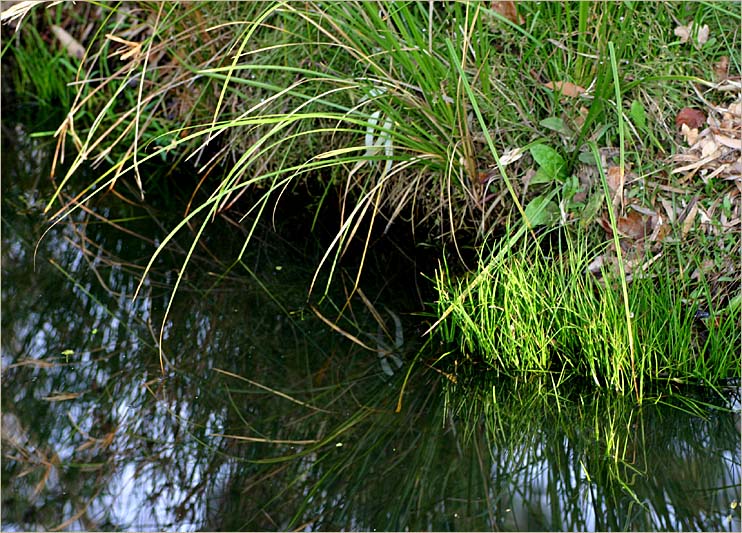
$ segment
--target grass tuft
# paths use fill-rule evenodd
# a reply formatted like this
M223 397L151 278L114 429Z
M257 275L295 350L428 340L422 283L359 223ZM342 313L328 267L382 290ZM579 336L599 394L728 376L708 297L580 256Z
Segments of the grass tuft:
M550 253L545 252L546 240L543 236L539 241L524 241L503 253L483 256L474 283L453 279L444 266L435 280L441 297L438 303L438 315L451 311L436 331L441 339L458 347L464 355L484 362L499 373L510 376L536 374L589 379L598 387L624 392L635 392L640 399L649 383L697 383L714 386L728 379L741 377L738 359L740 351L739 305L733 302L722 308L714 309L708 293L691 300L684 298L699 284L677 275L665 262L657 263L626 286L611 272L604 270L602 279L593 276L587 268L599 250L589 249L582 239L568 238ZM631 322L626 320L622 287L626 288ZM632 359L631 345L636 350Z

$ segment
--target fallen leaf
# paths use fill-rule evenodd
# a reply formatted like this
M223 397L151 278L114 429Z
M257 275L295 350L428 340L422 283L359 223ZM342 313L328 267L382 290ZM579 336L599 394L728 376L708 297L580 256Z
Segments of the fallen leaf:
M694 222L698 211L697 203L694 202L690 208L682 224L682 236L686 237L689 232L693 227Z
M735 115L740 118L742 118L742 100L740 100L730 105L728 109L730 114L734 116Z
M597 275L600 273L603 266L608 258L607 253L602 255L598 256L592 261L590 263L587 268L592 274Z
M705 159L709 157L713 154L718 151L718 145L712 138L706 138L702 140L700 145L701 149L701 157Z
M661 216L657 216L657 222L651 234L648 239L651 242L661 242L665 240L670 233L671 226L667 223L665 223Z
M710 33L709 25L703 25L698 31L697 39L698 47L701 47L708 41Z
M685 43L689 41L693 33L694 23L692 22L687 26L681 25L675 28L674 35L680 38L681 43ZM693 45L700 49L708 40L710 33L709 25L704 25L698 29L696 33L696 39Z
M528 187L532 179L536 174L537 173L535 169L531 168L529 168L526 172L521 178L523 186L527 190Z
M613 205L618 205L623 197L623 190L625 182L625 172L622 172L621 167L617 166L612 166L608 168L606 175L606 179Z
M720 144L733 149L738 150L742 150L742 139L733 139L727 136L718 134L719 135L714 135L714 140Z
M674 35L680 38L681 43L685 43L689 40L691 31L690 31L691 22L690 26L686 26L680 25L674 29Z
M516 3L512 0L504 0L500 1L494 0L491 3L491 8L500 15L514 23L520 25L524 23L523 17L518 14Z
M520 147L518 148L510 149L504 152L500 156L500 161L503 166L507 166L507 165L520 159L524 155L525 151Z
M66 51L73 57L80 60L85 56L85 48L73 37L64 29L56 25L52 25L51 29L55 36L60 42Z
M619 235L636 241L644 239L649 232L649 224L639 212L631 209L626 216L621 216L616 219L616 229ZM601 226L609 237L613 237L613 230L608 216L603 216L597 220Z
M660 201L665 210L667 217L669 223L673 223L676 219L676 210L674 205L670 201L665 198L660 198Z
M556 82L548 82L543 85L547 88L559 92L563 95L569 97L576 97L586 92L585 88L570 82L558 81Z
M728 77L729 60L728 56L722 56L718 62L714 64L713 68L715 75L716 81L725 81Z
M617 219L616 223L619 233L627 237L637 240L643 239L646 236L647 224L640 213L632 210L626 216L622 216Z
M678 114L675 121L678 128L685 124L690 128L700 128L706 123L706 115L701 111L696 109L685 107Z
M683 123L681 126L681 133L685 140L688 145L691 146L695 144L699 136L699 132L698 128L690 128L687 124Z
M572 202L577 203L584 203L588 196L586 192L582 190L577 191L572 198Z

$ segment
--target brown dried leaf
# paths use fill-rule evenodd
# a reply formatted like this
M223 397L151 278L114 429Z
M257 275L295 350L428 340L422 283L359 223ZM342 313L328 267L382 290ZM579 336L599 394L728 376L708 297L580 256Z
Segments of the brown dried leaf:
M560 81L555 82L548 82L543 85L550 90L558 91L563 95L569 97L576 97L584 93L587 90L580 86L570 82Z
M616 229L619 236L625 238L621 243L622 250L631 250L636 242L643 241L647 236L651 235L654 228L653 220L661 218L656 216L652 217L647 216L635 210L630 209L626 216L619 216L616 220ZM608 238L613 238L614 232L609 218L606 214L597 219L598 224L603 228Z
M586 107L582 106L578 110L578 115L574 119L575 124L579 129L583 126L588 115L590 111Z
M666 213L667 218L669 223L673 223L676 219L677 215L675 207L670 201L665 198L660 197L660 201Z
M696 109L685 107L678 114L675 121L678 128L681 128L684 123L690 128L700 128L706 123L706 115L701 111Z
M602 254L591 261L587 268L592 274L596 275L600 274L602 268L604 264L608 262L609 258L607 254Z
M532 168L529 168L522 177L522 182L523 186L527 189L529 185L531 180L536 174L536 170Z
M647 223L639 212L632 210L625 216L618 217L616 224L619 234L634 240L639 240L644 238L647 233Z
M729 113L734 117L735 115L741 119L742 119L742 100L738 100L738 101L731 104L728 109Z
M505 18L516 24L520 25L524 23L523 17L518 14L516 3L512 0L501 0L503 1L493 0L491 3L491 8Z
M689 27L692 27L692 22L690 26L686 26L680 25L674 29L674 35L680 38L681 43L685 43L689 40L691 32Z
M619 166L612 166L608 168L606 175L606 180L612 200L614 206L619 204L623 197L623 192L625 181L625 174Z
M714 64L713 68L715 75L716 81L723 81L728 78L729 60L728 56L722 56L718 62Z

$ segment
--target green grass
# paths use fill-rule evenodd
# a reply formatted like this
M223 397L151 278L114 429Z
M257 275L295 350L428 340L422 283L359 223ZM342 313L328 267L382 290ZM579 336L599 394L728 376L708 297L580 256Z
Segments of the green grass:
M436 284L441 297L436 315L446 317L438 326L437 335L444 341L458 347L466 357L482 360L491 368L504 375L513 376L532 374L552 376L558 382L576 377L590 380L598 387L633 393L641 399L648 387L664 383L690 383L714 386L730 378L739 378L740 328L740 308L738 299L718 308L709 292L693 291L706 285L679 274L669 261L659 261L642 273L635 273L632 282L626 285L610 270L604 269L602 280L588 271L589 263L605 250L587 248L585 239L570 236L555 249L545 254L546 240L521 242L491 255L484 255L472 281L452 278L444 267L437 273ZM621 287L626 289L628 316ZM704 312L711 314L708 318L697 318Z
M189 233L191 240L168 309L206 226L219 215L249 226L237 265L250 245L258 218L274 217L283 196L307 189L306 206L316 223L329 201L339 215L338 230L318 264L308 292L324 297L352 240L363 241L349 298L360 285L370 238L409 223L420 243L476 247L505 231L509 243L537 227L581 226L595 248L607 239L594 229L601 220L612 229L620 291L597 302L589 300L561 303L576 310L606 313L605 323L592 325L572 318L589 329L584 343L595 357L589 372L598 382L623 390L630 383L641 390L644 374L659 375L666 370L642 358L632 307L662 295L629 279L624 267L636 257L622 257L617 225L630 208L664 214L662 201L681 211L695 195L707 213L721 200L734 220L735 198L730 184L704 185L697 180L679 184L669 171L668 157L679 149L673 116L682 107L699 104L692 85L713 80L715 62L728 55L730 76L739 73L740 15L733 3L569 2L519 2L523 25L513 24L481 2L237 2L101 4L73 14L70 30L88 49L74 79L78 94L58 132L61 144L74 148L74 157L61 175L46 208L60 221L111 188L137 202L161 189L145 163L193 164L192 199L153 253L144 276L181 231ZM710 39L702 47L680 42L672 30L691 21L710 26ZM720 252L707 249L719 267L703 280L711 286L720 280L737 252L730 238ZM545 372L553 363L547 349L553 330L529 333L540 348L533 351L533 368ZM557 291L567 287L580 299L578 277L544 270L557 279L538 288ZM497 269L498 275L526 295L532 279ZM627 181L613 197L605 177L613 165ZM570 97L546 85L567 82L584 88L583 95ZM512 316L524 333L537 319L524 311ZM80 167L90 164L101 169L95 180L80 180ZM710 235L709 227L698 223L684 240ZM613 356L601 335L622 342ZM79 31L91 16L96 23L83 40ZM679 252L688 264L695 251ZM729 94L719 93L717 101L730 101ZM585 262L580 254L567 262ZM565 359L565 368L578 364Z
M36 28L29 26L23 34L17 34L3 45L3 56L7 56L16 65L10 71L12 78L13 89L20 98L29 100L35 103L46 113L55 105L67 110L71 104L75 90L67 85L67 81L74 76L76 68L72 60L66 52L50 50Z

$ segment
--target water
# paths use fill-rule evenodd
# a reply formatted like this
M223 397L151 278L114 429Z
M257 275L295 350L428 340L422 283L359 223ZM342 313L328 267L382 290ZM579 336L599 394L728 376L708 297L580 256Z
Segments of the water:
M39 239L48 225L41 212L48 194L48 163L52 144L29 137L25 127L5 121L3 130L2 233L2 530L331 530L741 530L739 410L735 390L728 391L729 401L699 391L706 404L651 402L638 409L631 400L606 394L555 393L548 383L455 384L428 367L437 354L429 346L407 375L419 327L409 313L415 290L388 260L373 261L365 292L389 330L387 345L395 346L398 316L407 346L399 352L406 365L382 367L379 356L324 326L304 300L318 248L302 237L286 240L263 227L250 254L232 265L240 240L236 227L223 223L196 253L167 320L160 356L160 327L189 235L160 258L137 299L132 299L147 259L164 236L173 215L165 204L145 211L105 196L94 208L138 236L125 233L81 212ZM367 305L355 295L342 328L374 349L383 336ZM318 309L329 318L342 289Z

